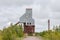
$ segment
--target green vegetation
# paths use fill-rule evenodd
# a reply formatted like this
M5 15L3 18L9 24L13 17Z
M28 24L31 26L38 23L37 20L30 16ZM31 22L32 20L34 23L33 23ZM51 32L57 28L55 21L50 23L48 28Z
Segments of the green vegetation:
M19 38L23 37L23 35L22 26L18 25L12 25L7 28L2 29L4 30L0 30L0 40L17 40L17 38Z
M0 40L22 40L20 38L24 36L23 32L22 27L21 25L11 25L7 28L2 29L4 30L0 30ZM41 36L41 37L45 39L43 40L60 40L60 26L58 27L57 25L55 29L53 30L55 31L49 30L50 31L45 31L38 33L36 33L36 36ZM28 34L31 35L33 34Z
M45 31L38 33L35 34L38 35L44 38L44 40L60 40L60 28L56 28L56 29L53 30L55 31L49 30L50 31Z

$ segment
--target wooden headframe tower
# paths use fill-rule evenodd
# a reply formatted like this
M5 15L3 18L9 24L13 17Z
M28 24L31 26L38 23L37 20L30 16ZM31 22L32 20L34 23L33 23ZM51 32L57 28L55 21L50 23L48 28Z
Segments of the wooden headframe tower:
M20 17L20 23L23 23L24 27L24 33L31 34L29 33L34 33L35 31L35 22L33 18L32 17L32 8L26 8L26 10L25 14Z

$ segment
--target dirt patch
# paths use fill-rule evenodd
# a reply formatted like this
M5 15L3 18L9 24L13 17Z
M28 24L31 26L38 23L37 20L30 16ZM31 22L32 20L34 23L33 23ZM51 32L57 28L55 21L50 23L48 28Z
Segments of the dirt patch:
M24 40L42 40L42 38L34 36L28 36L23 39Z

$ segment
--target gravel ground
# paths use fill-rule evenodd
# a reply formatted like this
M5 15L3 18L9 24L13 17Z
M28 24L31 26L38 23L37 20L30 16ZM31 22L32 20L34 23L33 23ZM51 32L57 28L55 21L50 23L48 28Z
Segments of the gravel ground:
M28 36L23 39L24 40L42 40L42 38L34 36Z

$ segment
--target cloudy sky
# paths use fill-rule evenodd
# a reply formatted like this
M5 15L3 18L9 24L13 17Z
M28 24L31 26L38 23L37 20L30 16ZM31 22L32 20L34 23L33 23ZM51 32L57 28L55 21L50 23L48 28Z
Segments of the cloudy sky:
M52 26L57 25L59 25L60 23L60 0L0 0L0 29L2 29L7 26L8 26L10 22L14 23L18 22L20 17L25 13L25 9L28 8L32 8L33 10L33 17L35 20L36 27L36 31L41 30L39 31L47 30L47 26L48 28L47 24L48 26L47 21L49 18L51 21L51 25L50 25L52 29Z

